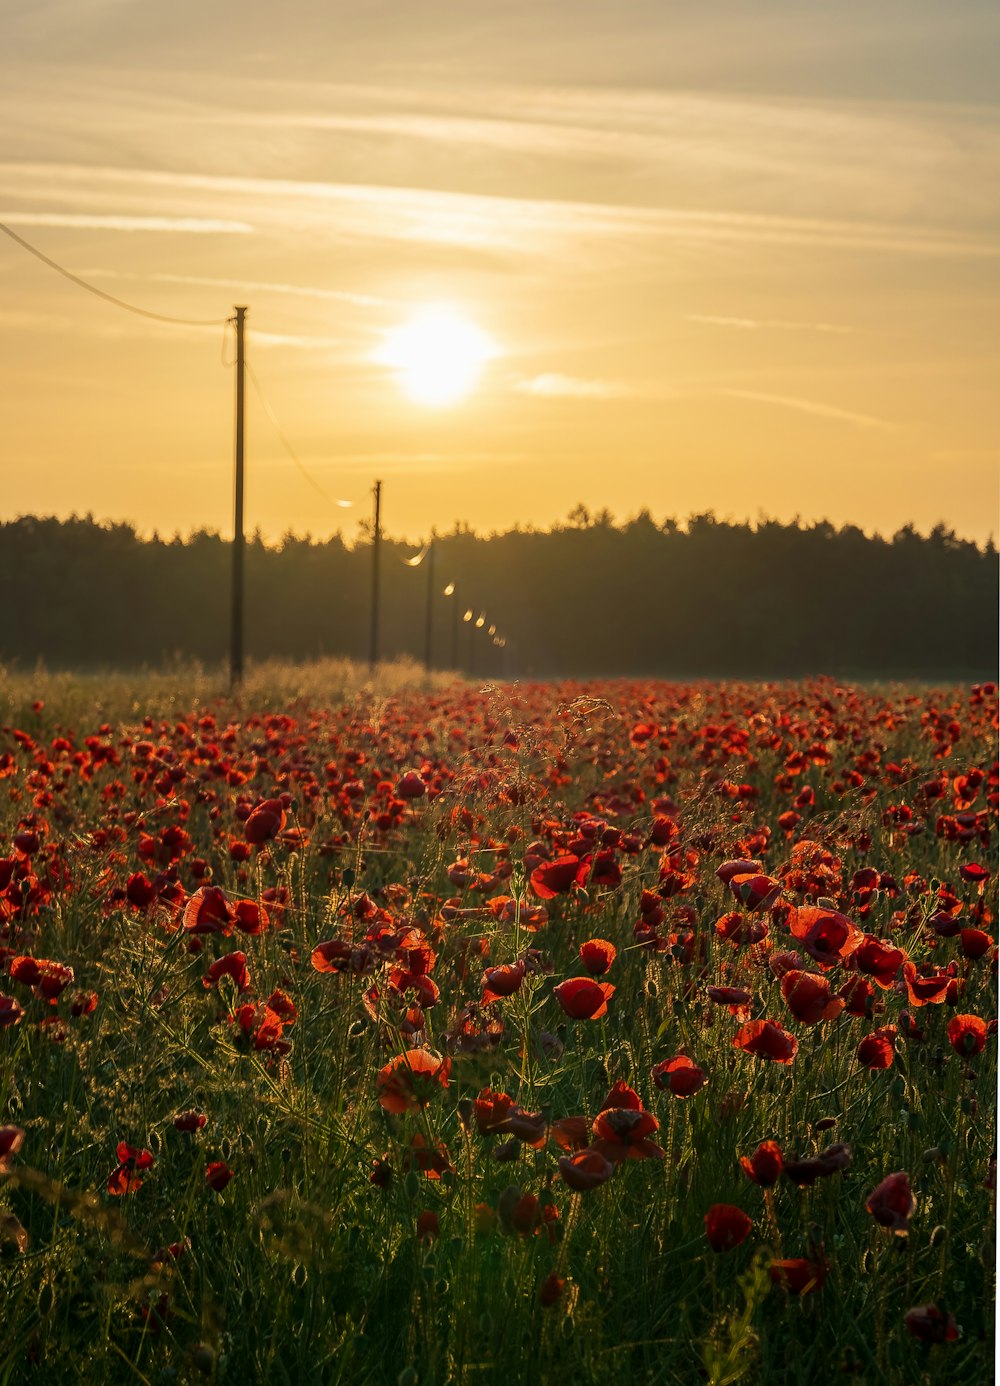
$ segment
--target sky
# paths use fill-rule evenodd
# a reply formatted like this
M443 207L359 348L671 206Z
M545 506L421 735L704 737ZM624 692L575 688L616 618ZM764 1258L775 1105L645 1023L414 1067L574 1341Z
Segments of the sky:
M889 534L909 521L925 532L939 521L977 541L998 533L1000 307L1000 11L991 0L842 0L835 6L782 0L288 0L279 8L259 0L0 0L5 37L0 63L0 221L95 287L152 311L214 324L172 328L127 313L73 286L0 235L0 388L5 460L2 515L91 513L164 533L232 529L233 304L248 305L247 527L276 539L286 532L355 536L379 477L387 532L415 539L462 521L483 532L558 523L579 503L615 515L823 518ZM457 402L432 406L407 396L385 343L431 305L445 306L493 344L475 386Z

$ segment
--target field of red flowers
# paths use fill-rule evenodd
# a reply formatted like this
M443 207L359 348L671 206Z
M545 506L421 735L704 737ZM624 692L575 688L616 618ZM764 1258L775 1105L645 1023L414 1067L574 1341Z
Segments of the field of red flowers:
M517 1382L976 1382L992 1376L996 1101L996 687L860 689L822 681L783 685L623 683L477 689L458 683L386 697L207 699L91 708L63 687L7 699L0 749L0 1382Z

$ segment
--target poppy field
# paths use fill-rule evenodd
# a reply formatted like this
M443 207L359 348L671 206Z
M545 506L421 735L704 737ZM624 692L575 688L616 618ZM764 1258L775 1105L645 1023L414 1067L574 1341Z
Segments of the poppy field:
M993 1362L996 1093L996 684L950 687L628 682L478 687L441 678L384 689L253 688L236 698L176 690L117 697L46 679L5 687L0 747L0 1381L357 1383L602 1382L971 1382L991 1379Z

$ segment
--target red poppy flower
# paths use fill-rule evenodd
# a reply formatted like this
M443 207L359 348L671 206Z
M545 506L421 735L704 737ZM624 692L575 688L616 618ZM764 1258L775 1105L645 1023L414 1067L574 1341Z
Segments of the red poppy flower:
M522 984L526 973L526 963L522 958L513 963L497 965L486 969L483 974L483 989L481 1004L485 1005L512 995L518 991Z
M242 951L234 951L216 960L211 964L203 981L205 987L217 986L222 977L227 976L234 982L240 993L251 990L250 976L246 956Z
M447 1145L440 1141L429 1142L422 1133L417 1132L411 1138L402 1163L404 1171L414 1169L425 1175L431 1180L439 1180L445 1172L455 1172Z
M740 1156L740 1164L748 1177L763 1188L771 1187L776 1183L783 1170L783 1158L781 1149L777 1142L767 1141L761 1143L750 1157Z
M725 1252L733 1249L745 1241L752 1227L752 1219L738 1207L726 1204L713 1204L704 1217L706 1236L714 1252Z
M947 1028L948 1038L955 1052L965 1058L972 1057L982 1052L985 1047L988 1031L986 1022L977 1016L960 1014L954 1016L950 1021Z
M844 1000L846 1014L861 1018L869 1018L875 1011L875 990L866 977L854 974L839 990L837 995Z
M970 960L977 960L987 954L994 943L993 937L983 930L977 928L970 927L961 929L960 937L963 955Z
M416 1223L417 1241L428 1244L433 1243L440 1236L440 1223L437 1214L432 1210L424 1210L417 1215Z
M783 1173L788 1179L799 1187L810 1186L821 1178L825 1178L850 1167L852 1160L851 1146L843 1143L834 1143L816 1155L797 1159L785 1159Z
M407 801L412 801L425 795L427 791L427 787L417 771L409 770L398 781L393 791L395 798Z
M587 1148L589 1141L589 1120L583 1116L571 1116L557 1119L551 1123L550 1135L562 1149L569 1151L581 1150Z
M959 1335L957 1323L953 1315L940 1310L937 1305L932 1303L913 1307L904 1316L905 1329L915 1338L926 1343L940 1343L957 1341Z
M13 1162L13 1158L21 1149L25 1136L24 1130L14 1125L0 1126L0 1173L9 1173Z
M659 1129L659 1121L650 1113L627 1108L609 1108L599 1113L593 1123L592 1130L595 1138L591 1146L615 1165L627 1159L664 1158L665 1151L648 1139L649 1135Z
M542 1112L529 1112L518 1106L513 1106L507 1119L507 1129L513 1137L532 1148L537 1150L543 1148L546 1142L547 1119Z
M566 1015L575 1020L597 1018L607 1013L607 1001L616 989L612 984L596 982L588 977L574 977L564 981L554 988L554 995Z
M221 887L210 886L199 888L186 902L182 916L182 927L193 934L211 934L216 933L227 935L231 933L234 921L234 913Z
M234 926L243 933L253 936L261 934L266 930L270 922L268 912L254 900L240 900L234 906L232 912Z
M65 988L73 982L75 974L72 967L50 959L37 959L26 955L12 958L9 968L12 979L31 987L35 995L54 1003Z
M733 878L738 875L751 876L761 873L762 864L759 860L743 859L732 859L722 863L716 870L716 876L724 885L728 885Z
M483 1135L509 1133L507 1119L515 1105L512 1098L503 1092L496 1092L490 1089L483 1089L474 1101L474 1113L478 1131Z
M0 994L0 1029L14 1026L22 1020L24 1012L20 1004L13 998Z
M285 826L287 817L281 799L267 799L252 810L244 825L244 836L246 841L258 846L275 837Z
M776 1022L768 1020L750 1021L740 1029L733 1040L733 1046L757 1057L787 1064L793 1062L798 1049L798 1040L786 1031Z
M918 973L916 965L909 961L904 964L903 973L910 1004L915 1008L930 1004L943 1004L946 999L949 987L952 981L951 973L944 971L933 971L923 974Z
M614 1172L614 1165L596 1149L588 1148L571 1155L561 1156L558 1162L560 1175L570 1188L578 1192L592 1190L608 1180Z
M530 883L535 892L541 899L551 899L568 891L576 881L580 866L580 857L570 854L540 864L531 872Z
M824 1263L811 1261L803 1258L771 1260L769 1267L769 1274L772 1282L782 1287L787 1293L799 1296L815 1292L821 1288L827 1275L827 1268Z
M857 1049L857 1060L866 1067L874 1071L888 1069L892 1065L895 1053L894 1042L897 1027L889 1026L872 1032L861 1040Z
M143 1183L141 1172L151 1168L155 1162L153 1155L147 1150L130 1146L125 1142L119 1142L116 1148L116 1154L119 1164L108 1179L107 1192L113 1196L119 1196L137 1191Z
M822 1020L831 1020L844 1009L845 1002L842 998L830 995L830 984L827 978L803 971L793 970L784 974L781 980L781 990L786 1003L796 1019L805 1024L815 1024Z
M600 938L593 938L580 945L579 954L583 965L588 973L592 976L599 976L604 974L608 971L615 960L617 951L614 945L608 941Z
M905 1236L908 1230L909 1219L916 1208L916 1200L912 1192L908 1174L904 1172L897 1172L887 1176L868 1196L865 1206L879 1224L890 1229L896 1234Z
M216 1161L210 1163L205 1170L204 1175L207 1185L216 1192L222 1192L234 1176L234 1171L223 1161Z
M643 1104L637 1092L622 1080L618 1080L609 1091L599 1110L603 1111L614 1108L643 1111Z
M768 936L769 928L767 920L758 917L749 919L739 912L733 912L723 915L715 924L715 931L719 936L737 947L758 943Z
M825 969L833 966L852 954L860 945L864 937L863 933L845 916L836 911L814 906L801 906L791 911L787 923L790 931L796 939L800 940L807 952Z
M565 1279L552 1272L542 1284L539 1291L539 1300L542 1308L550 1308L557 1304L563 1293L565 1285Z
M990 870L977 863L968 863L959 867L959 875L964 882L980 885L990 878Z
M707 1081L707 1076L702 1068L687 1056L681 1055L672 1059L662 1061L653 1067L651 1074L655 1086L661 1091L667 1089L676 1097L687 1098L701 1089Z
M873 935L867 934L853 955L854 963L860 971L873 977L877 985L883 989L888 989L893 985L900 968L906 960L906 954L904 950L890 946Z
M193 1133L203 1128L207 1122L207 1116L195 1110L190 1110L175 1114L172 1125L179 1131Z
M778 900L782 892L782 884L766 874L736 874L729 879L728 884L732 893L743 909L750 913L764 912L770 909Z
M407 1111L415 1111L427 1106L436 1086L447 1088L451 1060L421 1049L411 1049L393 1059L379 1071L376 1081L380 1105L387 1111L398 1114Z

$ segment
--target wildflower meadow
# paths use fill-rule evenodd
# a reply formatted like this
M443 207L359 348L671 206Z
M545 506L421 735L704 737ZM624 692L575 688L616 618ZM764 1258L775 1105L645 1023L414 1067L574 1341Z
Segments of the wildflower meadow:
M223 697L206 682L18 678L0 689L0 1383L504 1383L984 1382L992 1375L995 1243L997 687L635 682L492 686L386 675L385 681L276 677Z

